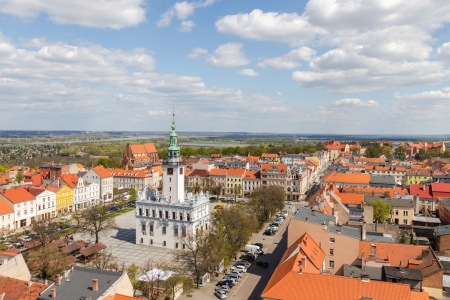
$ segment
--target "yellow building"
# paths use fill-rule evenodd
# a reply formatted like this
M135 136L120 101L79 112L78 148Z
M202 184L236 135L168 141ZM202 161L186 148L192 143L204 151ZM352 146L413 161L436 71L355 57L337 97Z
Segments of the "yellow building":
M56 205L57 215L60 216L65 214L69 214L73 212L73 191L70 187L66 186L62 186L56 193Z
M424 170L426 169L415 172L407 172L406 177L406 183L407 185L416 184L420 184L423 182L429 181L430 179L430 174L427 172L431 170Z

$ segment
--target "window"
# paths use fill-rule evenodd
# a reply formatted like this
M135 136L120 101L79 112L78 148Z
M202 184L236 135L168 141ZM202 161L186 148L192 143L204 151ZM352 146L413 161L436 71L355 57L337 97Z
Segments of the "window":
M182 169L181 167L179 172L181 176L183 173L183 168Z
M332 256L334 255L334 249L330 249L329 251L329 255Z
M404 219L403 222L403 224L407 225L408 224L407 219Z
M162 234L165 235L166 233L166 227L163 227L162 230Z
M149 215L149 211L150 210L146 209L146 214L147 218Z
M168 168L167 171L168 176L169 175L173 175L173 168Z
M408 216L408 211L403 211L403 216Z
M175 212L172 212L172 219L176 220L174 219L176 219L176 215Z
M150 225L149 228L150 228L150 232L153 232L153 225Z
M174 236L178 236L178 228L175 228L174 231Z
M183 215L184 214L180 213L180 220L183 220Z
M175 248L178 249L178 243L175 243Z
M27 210L25 208L24 213L25 216L27 214Z
M143 238L141 238L141 244L143 244Z
M182 237L186 237L186 229L182 229Z
M330 243L335 243L335 238L330 238Z
M190 221L190 214L188 212L187 217L187 221Z
M169 212L167 211L165 211L165 218L168 219L169 217Z
M139 208L139 215L142 216L142 208Z
M11 215L9 213L8 215L8 220L12 219L11 218Z
M182 249L185 249L185 244L183 244L182 247Z
M34 210L33 207L30 208L30 212L32 215Z
M142 224L142 231L145 232L146 230L146 225L144 224Z
M165 248L166 245L166 241L163 241L163 245Z
M395 215L399 215L399 211L397 209L395 212Z
M5 217L3 215L2 217L2 221L4 222L5 221Z
M154 240L150 239L150 245L153 245L153 241Z
M154 210L152 210L152 217L156 217L156 211Z
M334 269L334 261L329 261L329 269Z

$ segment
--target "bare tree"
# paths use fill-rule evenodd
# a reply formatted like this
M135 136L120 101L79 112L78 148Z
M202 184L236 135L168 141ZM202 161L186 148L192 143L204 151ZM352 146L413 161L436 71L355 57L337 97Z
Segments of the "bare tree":
M142 274L143 274L140 278L140 284L139 289L147 299L151 300L155 300L160 299L161 296L164 296L165 284L165 280L167 276L166 272L170 271L166 263L159 261L149 260L140 269Z
M83 227L84 231L89 233L93 237L95 237L95 243L99 242L99 234L105 234L109 232L116 227L115 219L107 216L107 207L101 203L100 204L94 205L88 208L82 212L81 217L81 222L80 222Z
M200 276L209 269L217 265L222 259L221 252L217 251L220 246L220 240L215 240L213 236L204 231L200 231L196 234L188 234L185 236L181 235L178 239L185 249L176 251L176 254L186 263L185 266L187 272L192 271L196 279L197 288L199 285Z
M27 256L27 264L32 274L40 274L42 279L47 279L59 273L66 268L70 266L70 262L66 254L62 253L56 245L49 244L49 245L38 247L34 250L30 251Z
M34 232L36 237L35 240L39 241L42 245L44 245L53 241L57 239L56 230L58 226L58 224L48 219L45 220L43 219L36 221L32 224L32 232Z
M112 266L115 267L116 261L115 262L115 257L113 256L111 251L105 251L101 252L94 253L94 257L91 261L91 266L94 268L102 270L110 270Z

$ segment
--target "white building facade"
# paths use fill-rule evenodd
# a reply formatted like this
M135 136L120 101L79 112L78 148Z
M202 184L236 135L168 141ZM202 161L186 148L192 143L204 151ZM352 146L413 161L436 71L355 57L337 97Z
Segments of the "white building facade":
M56 193L52 191L48 190L42 190L42 192L36 195L36 210L37 220L46 219L51 219L56 217Z
M168 158L163 167L163 188L164 194L155 196L146 186L143 192L138 192L136 200L136 243L144 245L173 249L184 249L184 245L180 244L179 237L194 234L200 230L208 230L209 222L209 195L201 193L195 198L191 193L185 195L184 186L184 166L180 162L180 150L177 144L177 136L175 132L175 122L173 122L170 137L170 144L168 148Z
M73 187L74 197L74 204L75 210L82 210L96 204L100 201L100 188L98 183L94 182L90 184L86 184L80 176L74 189Z

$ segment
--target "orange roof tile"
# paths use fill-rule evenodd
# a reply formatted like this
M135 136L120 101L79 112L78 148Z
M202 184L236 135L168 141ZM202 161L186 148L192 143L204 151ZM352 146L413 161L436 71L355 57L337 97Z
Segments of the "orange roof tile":
M0 288L1 286L0 292L5 295L3 299L8 300L36 300L39 296L39 294L48 286L43 284L35 282L32 283L31 287L28 287L28 281L24 281L6 277L0 276Z
M326 176L321 180L324 182L331 182L331 181L335 182L350 183L354 183L369 184L370 182L370 174L364 174L344 173L340 173L332 172Z
M277 156L277 154L263 153L261 156L261 158L276 158Z
M65 175L61 175L60 177L68 186L72 188L76 188L77 187L77 183L79 178L76 174L63 174Z
M246 171L244 177L244 179L251 180L251 179L256 180L260 180L260 172L258 171L259 172L251 171Z
M376 245L376 255L377 259L387 259L391 262L391 266L398 267L401 261L402 266L405 267L408 265L408 260L417 258L421 253L422 255L422 250L426 250L429 248L426 246L419 246L404 244L394 244L386 243L370 242L360 241L359 250L359 255L360 259L364 252L364 257L368 258L371 253L372 245Z
M355 160L355 162L364 162L377 163L381 163L385 162L385 159L383 158L372 158L360 157L356 157Z
M159 175L162 176L163 174L163 170L162 166L153 166L152 168L155 172L159 172ZM186 169L185 170L186 172Z
M17 187L19 188L14 188L3 190L0 191L7 199L14 203L20 203L26 201L34 200L36 198L22 187Z
M427 292L423 292L411 291L411 300L429 300L429 294Z
M142 298L139 298L128 296L123 295L119 294L115 294L114 298L112 299L115 300L138 300Z
M356 204L361 204L364 200L364 196L363 194L347 193L336 193L336 196L338 196L343 204L351 204L349 203Z
M109 169L106 171L110 171L110 176L116 177L114 176L123 177L142 178L151 177L152 175L149 171L145 170L133 170L113 169Z
M135 145L130 145L130 149L133 154L148 153L153 153L157 152L157 151L153 143L145 143L141 144Z
M261 167L261 173L268 173L268 170L271 168L277 168L279 173L287 174L286 173L287 165L275 164L262 164Z
M9 213L14 213L14 211L8 204L5 199L0 199L0 215L11 214Z
M106 178L111 177L110 171L109 173L101 164L100 166L98 166L92 169L93 170L102 178Z

